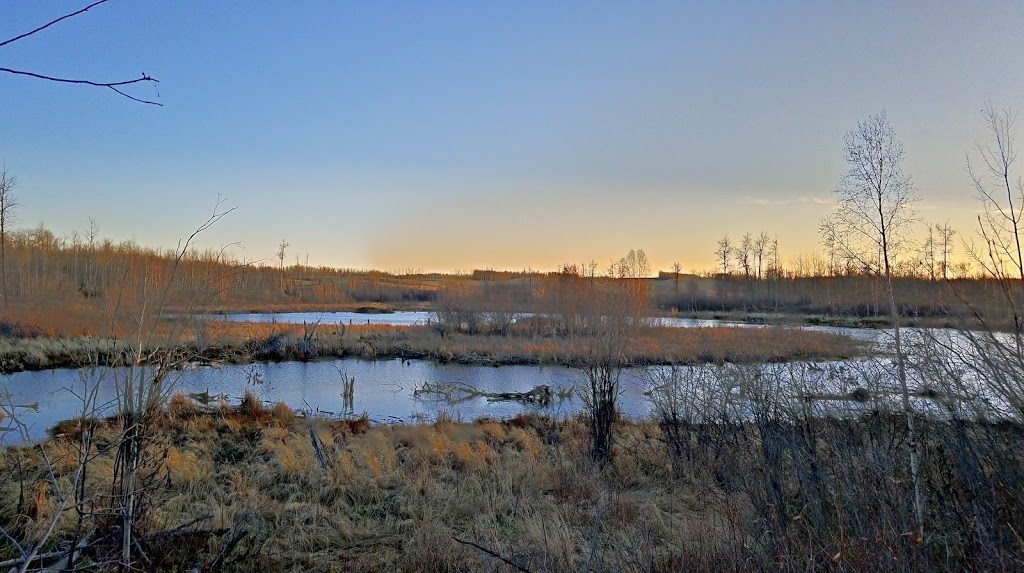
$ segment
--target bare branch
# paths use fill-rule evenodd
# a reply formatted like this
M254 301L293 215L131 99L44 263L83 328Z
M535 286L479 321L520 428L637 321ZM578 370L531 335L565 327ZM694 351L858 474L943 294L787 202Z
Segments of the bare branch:
M515 562L505 557L494 551L472 541L460 539L453 536L452 539L458 543L465 545L471 546L489 555L498 559L517 570L526 573L530 573L530 570Z
M158 83L159 81L143 73L140 78L129 80L113 82L99 82L87 80L50 76L29 71L0 67L0 72L30 77L54 82L84 85L107 88L126 98L140 103L162 107L163 104L153 101L135 97L124 92L118 87L144 82ZM104 3L110 0L98 0L80 9L64 15L32 30L0 42L0 48L26 38L44 30L62 21L84 13L96 6Z
M98 5L105 3L110 0L99 0L83 8L55 19L30 31L11 38L0 43L0 48L20 40L37 33L47 28L64 20L81 14Z
M89 80L63 78L51 76L20 70L15 70L10 68L0 67L0 72L31 77L61 83L66 83L108 88L121 95L136 102L163 107L163 103L133 97L118 89L118 87L143 82L151 82L158 83L160 81L143 73L140 78L116 82L97 82Z

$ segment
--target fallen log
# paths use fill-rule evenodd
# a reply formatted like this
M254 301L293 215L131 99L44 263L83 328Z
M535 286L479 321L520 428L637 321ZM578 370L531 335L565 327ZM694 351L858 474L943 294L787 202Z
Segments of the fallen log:
M524 403L546 405L550 403L553 395L550 387L546 385L539 385L526 392L484 392L468 386L455 384L433 384L425 383L422 387L415 389L413 393L414 398L427 394L436 394L450 403L457 403L480 397L485 398L489 401L516 401Z

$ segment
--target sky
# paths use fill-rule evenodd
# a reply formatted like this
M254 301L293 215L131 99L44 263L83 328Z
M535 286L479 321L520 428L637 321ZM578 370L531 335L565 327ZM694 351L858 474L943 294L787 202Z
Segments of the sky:
M284 238L289 262L389 270L553 269L565 262L610 262L634 248L644 249L657 271L679 262L685 271L713 269L715 242L726 233L736 241L744 232L777 234L784 259L819 249L817 224L831 209L831 194L844 170L843 135L869 116L884 110L906 150L906 166L922 198L917 212L924 221L949 222L969 238L978 206L965 171L965 155L987 138L980 110L987 104L1024 111L1024 1L979 2L443 2L232 1L196 2L113 0L0 50L0 66L66 77L113 81L149 74L160 82L127 89L132 96L159 101L162 107L139 104L105 89L60 84L0 73L0 161L18 180L19 226L44 225L60 236L82 231L95 219L103 236L153 247L172 247L208 217L219 199L233 212L200 237L200 247L229 245L240 260L272 260ZM17 0L0 5L0 42L89 2ZM1024 119L1016 128L1024 141Z

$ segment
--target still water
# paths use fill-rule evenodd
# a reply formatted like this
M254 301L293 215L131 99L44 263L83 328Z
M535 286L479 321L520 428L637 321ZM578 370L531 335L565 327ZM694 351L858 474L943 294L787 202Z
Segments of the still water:
M176 390L186 394L205 393L222 396L235 405L248 390L267 403L284 402L293 408L336 416L358 416L365 413L376 423L403 423L433 420L442 412L467 421L482 417L507 418L523 412L537 411L556 416L572 416L585 408L586 379L580 370L557 366L491 366L448 364L420 361L347 359L200 367L173 373L170 382ZM0 402L15 406L20 420L29 426L30 439L41 439L56 422L81 415L82 396L95 387L101 415L114 412L115 378L126 370L86 372L67 368L34 372L23 372L0 377ZM299 313L222 315L225 320L340 323L367 321L378 324L425 324L431 313L405 312L388 314L324 313ZM546 406L510 401L491 401L481 396L455 401L415 390L437 385L469 387L481 392L525 392L539 385L549 385L556 397ZM619 409L627 417L640 418L651 415L651 403L645 392L652 386L645 369L626 369L621 375ZM661 324L675 327L756 326L705 320L664 318ZM874 341L884 336L884 331L827 327L807 327ZM10 419L0 421L0 442L13 443L21 439L11 428ZM355 379L352 400L347 400L342 389L344 379ZM813 362L799 366L807 372L821 371Z
M569 416L583 409L582 386L570 396L565 395L584 382L582 371L558 366L488 366L432 363L428 361L368 360L346 359L205 367L176 372L172 376L173 387L184 393L224 394L230 403L236 404L248 389L268 403L282 401L296 409L321 412L331 416L358 416L365 412L376 423L403 423L435 419L441 411L467 421L482 417L507 418L523 412L536 411L558 416ZM105 411L110 413L115 396L113 378L108 371L104 377L69 369L14 373L0 383L0 393L7 390L14 405L38 404L38 410L19 409L21 419L30 426L31 439L41 438L58 421L75 417L81 408L81 396L86 388L98 387L98 404L107 404ZM548 385L557 396L546 406L509 401L490 401L484 397L475 397L456 403L431 393L414 394L415 390L426 385L454 385L470 387L483 392L526 392L538 385ZM643 392L646 388L642 370L627 370L622 374L620 410L629 417L642 417L650 412L650 404ZM353 398L350 404L343 395L343 375L354 380ZM7 441L18 441L9 434Z

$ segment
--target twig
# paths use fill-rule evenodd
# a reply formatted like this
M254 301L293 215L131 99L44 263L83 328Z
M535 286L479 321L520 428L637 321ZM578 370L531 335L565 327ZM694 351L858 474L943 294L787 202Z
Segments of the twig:
M310 424L308 428L312 444L322 469L327 469L327 463L322 450L319 439L312 424Z
M0 47L7 45L39 32L61 21L81 14L98 5L105 3L110 0L98 0L83 8L55 19L30 31L11 38L0 43Z
M69 552L65 550L57 550L45 553L37 553L27 562L41 561L49 559L66 557ZM26 556L0 561L0 569L8 567L12 567L21 565L26 562ZM85 539L81 539L72 549L76 554L90 546L93 542L89 542Z
M474 542L460 539L452 535L452 539L458 543L471 546L498 559L521 572L526 573L531 573L531 571L523 566L501 555L496 552Z
M209 514L205 514L198 517L189 522L172 529L157 533L147 537L145 541L150 542L180 534L185 530L199 523L213 518L213 516Z
M215 560L210 564L210 568L214 570L218 570L225 560L233 551L239 542L247 536L249 532L246 530L240 530L225 546L224 548Z
M75 79L51 76L22 70L0 67L1 72L30 77L54 82L76 84L107 88L124 97L137 102L150 105L163 106L163 104L154 101L138 98L128 94L118 88L124 86L144 82L160 83L156 79L143 73L137 79L112 82L98 82L90 80ZM64 15L48 22L34 29L0 42L0 48L18 41L42 31L62 21L84 13L96 6L104 3L110 0L98 0L76 11Z
M134 84L142 82L150 82L159 83L159 80L142 73L140 77L132 80L126 80L115 82L98 82L90 80L63 78L54 76L50 76L22 70L17 70L0 66L0 72L31 77L61 83L85 85L96 87L103 87L112 89L119 94L139 102L159 106L164 106L161 103L135 98L124 93L117 89L117 87Z

